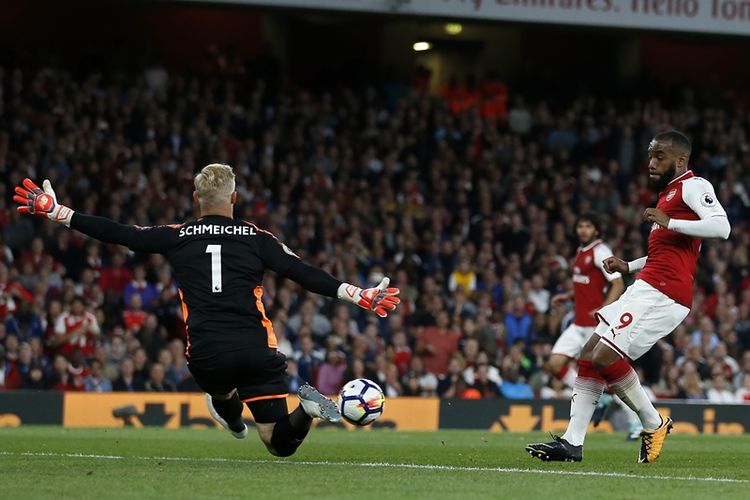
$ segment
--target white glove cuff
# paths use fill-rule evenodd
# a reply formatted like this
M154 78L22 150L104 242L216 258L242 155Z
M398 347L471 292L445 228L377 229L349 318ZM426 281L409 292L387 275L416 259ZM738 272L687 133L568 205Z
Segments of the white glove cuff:
M362 289L354 285L344 282L339 287L337 293L337 297L342 300L357 304L360 299L360 293Z

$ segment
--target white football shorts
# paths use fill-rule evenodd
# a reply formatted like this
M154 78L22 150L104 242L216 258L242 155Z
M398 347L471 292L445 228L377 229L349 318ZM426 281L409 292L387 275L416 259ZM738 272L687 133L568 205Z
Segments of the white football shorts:
M593 334L596 327L591 327L581 326L571 323L559 336L552 349L552 354L561 354L574 359L578 359L583 347Z
M668 335L683 321L691 310L675 301L643 280L636 280L615 302L603 307L596 314L600 321L595 330L603 342L624 357L635 360L641 357L660 339Z

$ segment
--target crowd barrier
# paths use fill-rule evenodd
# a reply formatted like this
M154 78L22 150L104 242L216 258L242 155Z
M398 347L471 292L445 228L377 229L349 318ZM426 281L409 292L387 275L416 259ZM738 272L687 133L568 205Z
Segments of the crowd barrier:
M194 427L203 428L216 426L206 408L203 394L192 393L72 393L19 391L0 393L0 426L39 425L60 425L66 427L137 427L152 426L168 428ZM385 429L427 431L441 429L470 429L500 432L526 432L531 431L562 432L566 428L569 411L569 400L509 400L501 399L467 400L405 397L387 399L383 416L367 429ZM660 402L655 406L664 415L671 415L675 423L674 432L692 434L741 434L750 431L750 405L712 404L677 402ZM596 432L607 432L613 430L606 420L596 428ZM352 429L349 425L320 424L341 429ZM297 406L297 397L289 397L290 410ZM252 423L250 412L246 410L245 417Z

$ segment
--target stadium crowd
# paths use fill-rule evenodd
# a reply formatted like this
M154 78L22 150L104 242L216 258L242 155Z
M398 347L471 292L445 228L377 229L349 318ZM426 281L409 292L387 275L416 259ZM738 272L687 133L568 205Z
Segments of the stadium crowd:
M714 95L709 101L690 88L665 100L649 94L626 98L588 94L550 102L510 89L508 108L485 115L480 105L453 106L455 95L401 87L333 88L319 92L276 86L230 66L210 78L152 69L136 76L111 72L76 75L50 67L0 69L0 389L47 389L67 391L158 391L197 390L185 365L185 330L177 287L162 256L135 254L122 247L102 244L48 222L18 215L11 201L12 189L25 177L51 180L61 203L78 210L141 226L178 222L194 216L192 175L208 162L226 162L235 168L239 196L235 213L274 233L303 258L347 282L374 285L386 274L401 289L403 304L386 319L301 290L295 283L267 274L263 298L282 350L289 358L290 390L309 380L325 393L335 394L346 379L364 376L380 382L388 397L407 396L534 398L568 398L571 391L541 368L562 326L571 319L572 303L551 308L550 297L571 287L569 264L577 249L573 227L577 214L593 211L605 221L603 238L626 261L645 255L649 228L640 215L656 198L645 182L646 146L655 132L672 127L687 131L693 139L692 169L712 181L734 227L730 240L705 242L697 273L693 309L682 325L636 364L656 397L750 402L750 169L750 120L728 96Z

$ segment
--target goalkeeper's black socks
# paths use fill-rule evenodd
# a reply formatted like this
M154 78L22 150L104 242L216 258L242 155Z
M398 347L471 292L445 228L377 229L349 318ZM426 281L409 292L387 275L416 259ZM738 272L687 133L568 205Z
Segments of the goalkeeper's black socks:
M301 405L285 418L283 418L276 422L271 440L271 444L278 456L286 457L294 454L297 449L301 444L308 433L312 422L312 418L306 414Z
M229 400L220 400L214 397L211 398L212 404L217 413L224 419L231 430L235 432L242 432L245 427L241 417L243 409L243 404L236 390Z
M312 419L303 409L302 405L300 405L288 416L291 427L300 433L304 432L305 436L309 430L311 425Z

